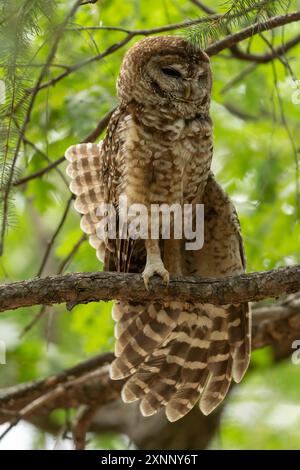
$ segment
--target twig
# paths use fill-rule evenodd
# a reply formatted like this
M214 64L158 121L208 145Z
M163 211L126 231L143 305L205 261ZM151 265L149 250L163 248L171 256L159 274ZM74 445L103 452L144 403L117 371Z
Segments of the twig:
M58 82L81 68L90 64L96 61L99 61L126 45L132 38L132 35L128 35L127 37L109 47L103 52L99 54L86 59L79 63L69 67L69 68L59 75L55 77L47 82L40 84L37 91L41 90L54 85Z
M109 122L112 115L116 109L116 107L114 107L114 108L107 112L107 113L99 122L97 126L88 136L83 139L80 143L87 143L94 142L101 134L106 128Z
M57 274L62 274L64 270L68 264L72 259L79 249L83 242L87 241L87 237L86 235L82 235L72 248L68 254L58 267Z
M23 142L28 145L46 160L49 164L48 166L53 165L54 162L51 162L51 161L47 154L37 147L34 143L29 140L24 136L23 137ZM59 168L57 168L59 164L57 164L53 166L53 168L60 177L66 186L69 188L69 184L65 176ZM13 184L15 185L12 186L18 186L20 180Z
M73 199L72 195L68 200L64 211L56 229L53 234L48 244L39 269L37 275L37 277L41 276L49 256L51 250L57 237L59 234L63 226L69 211L71 203Z
M27 176L16 181L13 185L15 187L23 185L32 180L40 177L47 173L53 169L54 169L64 161L65 161L65 157L63 156L62 156L44 168L33 173Z
M90 4L94 4L97 3L98 0L88 0L81 3L82 7L84 5Z
M96 412L98 411L98 407L91 407L87 405L83 405L79 410L76 416L72 427L73 431L73 438L76 450L84 450L86 445L86 435L89 429L91 423L94 417Z
M26 333L28 333L39 321L44 315L47 309L47 306L43 305L39 310L34 316L30 322L23 328L19 336L20 339L24 337Z
M203 17L195 20L187 20L169 25L165 25L160 27L145 29L129 29L121 27L115 26L82 26L74 28L69 28L66 30L73 31L110 31L121 32L126 34L132 38L136 36L148 36L166 32L170 32L176 30L187 28L203 23L208 22L207 17ZM216 14L209 18L209 21L215 20L220 18L221 14Z
M258 64L266 64L274 59L279 58L291 49L300 43L300 33L285 43L275 48L271 52L264 54L254 54L242 51L235 46L231 47L231 51L234 51L234 57L241 60L249 61L254 62Z
M255 69L256 69L257 65L256 63L252 63L248 65L242 70L228 82L225 84L221 90L221 94L224 94L230 90L228 89L230 89L237 84L242 80Z
M198 7L203 11L208 14L211 15L215 14L215 11L209 7L207 6L202 2L198 0L191 0L189 1Z
M32 180L40 177L47 173L53 169L54 169L63 162L64 162L66 157L62 156L50 164L46 167L32 174L18 180L14 184L14 186L19 186L27 183ZM111 116L115 109L114 108L108 112L99 122L97 126L89 135L84 138L81 142L82 143L94 142L101 134L107 126Z
M122 382L121 380L111 384L108 375L107 365L114 357L112 353L106 353L99 356L55 376L36 382L33 387L28 384L16 391L7 389L4 396L1 390L0 422L3 422L3 415L11 421L10 426L0 435L1 440L21 419L41 414L42 415L47 414L51 409L55 409L58 403L62 403L64 408L66 398L70 403L66 408L79 406L82 403L93 405L104 403L116 399L119 393ZM16 405L17 407L13 416L12 414ZM106 386L110 382L110 389ZM17 408L19 403L22 408ZM7 398L11 395L11 399ZM23 399L19 400L23 395ZM12 415L15 419L11 419Z
M247 121L251 121L256 120L256 117L253 115L237 108L234 104L227 102L222 103L222 104L231 114L240 119Z

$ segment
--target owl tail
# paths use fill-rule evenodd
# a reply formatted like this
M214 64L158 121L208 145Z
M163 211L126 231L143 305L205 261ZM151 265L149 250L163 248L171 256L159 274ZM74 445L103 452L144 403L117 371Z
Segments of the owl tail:
M138 367L165 341L176 326L180 311L175 301L171 306L157 302L158 303L149 303L141 305L133 302L119 302L114 305L113 314L113 318L118 322L115 331L115 335L117 339L115 347L115 354L117 359L112 363L110 373L112 379L120 379L131 375L136 372Z
M250 358L250 312L247 304L233 306L219 307L208 304L185 305L181 303L171 302L170 304L150 303L143 305L122 302L114 306L114 317L117 322L116 329L116 358L111 367L111 379L120 379L130 376L122 391L123 401L128 402L140 400L140 408L143 415L148 416L155 414L161 407L166 406L166 415L170 422L176 421L188 413L200 398L200 409L206 415L212 412L222 401L226 395L232 381L239 382L246 371Z

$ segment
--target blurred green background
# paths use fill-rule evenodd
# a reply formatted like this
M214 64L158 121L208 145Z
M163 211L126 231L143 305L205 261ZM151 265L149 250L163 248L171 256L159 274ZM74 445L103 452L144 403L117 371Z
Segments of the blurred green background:
M296 186L296 162L300 147L299 125L300 107L292 98L297 92L289 72L280 60L258 65L232 58L226 50L211 59L214 79L212 109L214 125L215 147L213 167L218 179L234 201L240 217L246 250L248 271L264 270L300 262L300 228ZM78 306L70 313L62 306L49 307L38 323L20 338L22 331L38 312L40 308L28 308L0 314L0 339L7 344L7 365L0 365L0 387L5 387L58 372L96 354L113 349L113 323L110 312L112 304L102 302ZM93 130L102 116L116 104L115 84L123 54L138 38L101 61L95 61L71 73L55 85L39 92L25 137L37 147L25 144L18 162L18 175L23 177L43 168L62 155L67 147L78 142ZM220 430L210 447L225 449L300 449L300 366L292 365L290 358L276 363L269 348L254 353L250 372L230 396L221 424ZM48 243L60 221L70 195L64 176L66 164L62 162L55 170L16 188L4 254L0 260L0 275L3 282L28 279L37 275ZM125 37L124 33L113 31L79 31L78 26L119 26L130 29L147 29L198 17L203 12L192 2L182 0L122 1L101 0L94 4L81 7L61 39L54 63L47 73L46 82L71 66L98 54ZM42 275L56 273L81 237L78 216L71 206L63 227L55 241ZM93 250L84 240L63 272L102 270ZM49 22L43 18L36 18L41 30L33 36L30 53L36 66L44 62L49 50ZM88 448L126 448L129 442L122 436L97 437ZM266 35L277 46L299 33L299 24L294 23ZM46 436L28 427L21 428L28 447L45 448ZM300 76L300 44L288 52L288 60L296 79ZM74 2L60 0L57 4L54 22L60 22ZM269 51L265 42L257 36L251 40L251 52L259 54ZM39 66L29 68L27 87L34 83L40 70ZM222 12L219 1L210 1L209 6ZM300 1L291 1L290 12L300 8ZM11 436L0 444L4 449ZM4 77L3 65L0 71L0 79Z

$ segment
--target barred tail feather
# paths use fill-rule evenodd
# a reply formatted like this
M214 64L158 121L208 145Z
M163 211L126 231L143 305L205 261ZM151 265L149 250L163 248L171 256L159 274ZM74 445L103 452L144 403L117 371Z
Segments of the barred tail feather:
M122 397L123 401L129 403L141 399L144 395L150 391L150 389L157 380L158 378L158 374L170 350L170 346L166 347L163 347L154 351L150 357L140 366L137 372L133 375L129 379L124 386L122 390Z
M249 304L243 304L235 306L233 305L229 307L229 341L233 348L233 378L236 383L239 383L242 379L249 365L251 352L251 308Z
M177 302L172 302L169 307L159 303L148 303L141 314L136 316L134 320L129 325L127 329L123 331L116 343L115 350L117 358L111 365L110 370L110 375L112 379L119 379L127 377L136 371L138 366L157 348L162 344L176 325L176 321L179 315L180 311L177 307Z
M161 304L148 304L141 312L141 306L134 308L128 303L118 303L114 316L117 320L119 334L117 352L118 357L111 366L111 378L123 378L131 375L122 390L122 399L126 402L140 400L140 408L143 415L148 416L155 414L164 405L167 418L172 422L181 418L189 412L200 398L200 409L205 414L209 414L222 402L228 391L235 373L245 369L249 360L250 345L245 335L250 326L248 309L246 305L216 307L206 304L196 304L180 312L178 304L174 302L172 307L164 307L163 315L157 315L163 309Z
M156 413L163 405L167 405L177 387L177 385L180 380L183 366L187 358L190 347L189 343L187 340L189 332L187 328L183 329L180 331L175 333L176 339L171 340L169 351L159 371L156 375L156 381L147 394L145 395L140 404L141 411L144 416L148 416Z
M199 398L199 392L201 384L205 382L207 374L205 370L207 364L208 342L204 339L206 334L205 329L195 327L189 328L186 323L185 326L181 325L174 332L175 339L173 339L171 347L165 362L157 375L157 381L141 402L141 410L144 415L148 415L156 413L162 405L166 405L166 413L170 421L174 421L185 415L194 405Z
M176 392L172 398L169 402L166 407L166 416L170 422L174 422L180 419L186 415L195 405L197 403L206 383L209 376L209 372L207 368L203 370L198 370L195 374L194 378L195 382L190 383L183 384ZM194 383L197 382L197 387Z
M232 362L233 364L231 349L227 339L225 340L211 342L210 355L208 365L208 369L210 373L209 379L206 385L200 400L200 408L203 414L208 415L222 402L228 391L232 380Z
M117 341L121 336L127 329L134 320L136 320L137 316L141 314L144 310L144 306L139 303L131 302L126 302L118 301L114 303L112 311L112 316L116 323L115 326L115 337Z

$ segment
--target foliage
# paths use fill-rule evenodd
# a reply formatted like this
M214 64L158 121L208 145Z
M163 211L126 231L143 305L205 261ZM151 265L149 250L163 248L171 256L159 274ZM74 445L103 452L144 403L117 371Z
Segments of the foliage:
M42 22L45 17L51 23L54 4L53 0L28 0L24 2L15 0L8 3L4 1L0 1L0 62L2 66L0 78L5 84L5 94L0 110L1 123L0 128L1 141L0 148L0 161L1 165L0 186L1 193L0 204L0 214L2 221L0 252L2 251L5 224L7 223L9 214L8 201L10 194L10 187L15 178L15 163L20 145L19 131L22 126L21 121L25 118L28 94L26 89L30 87L30 69L37 51L31 57L31 46L40 31L40 25L45 27Z
M215 139L214 169L218 179L231 196L238 209L245 241L249 272L300 262L300 230L297 188L299 183L294 148L299 149L299 105L293 97L297 92L285 60L262 64L238 60L226 51L212 59L214 80L212 111ZM194 3L181 0L143 2L132 0L117 2L104 0L79 8L60 40L55 58L51 62L43 83L56 80L55 86L44 87L37 94L18 158L18 178L23 178L40 170L63 155L66 148L86 137L96 126L101 117L116 104L115 82L124 52L138 37L122 48L100 60L92 60L85 66L79 65L126 37L123 32L101 29L85 30L80 27L109 25L130 29L145 29L197 18L201 12ZM57 372L99 352L113 349L113 323L110 317L110 304L102 302L76 307L70 314L63 306L47 309L41 320L20 339L21 331L40 309L31 308L0 314L0 338L7 343L7 365L0 365L0 388ZM216 440L212 447L233 448L274 448L299 447L299 433L286 434L279 419L275 420L276 406L298 406L299 370L288 362L274 364L270 352L260 351L247 378L233 393L221 426L221 441ZM65 176L65 162L40 177L15 187L14 209L16 221L7 233L4 253L0 260L0 273L3 281L31 278L37 274L48 243L60 221L70 195ZM8 13L26 3L28 17L18 29L23 50L17 47L14 54L3 48L4 42L3 15L5 2L0 1L0 78L8 80L9 100L4 107L18 103L24 91L35 84L49 53L48 35L50 10L29 9L30 4L42 7L53 2L15 1L10 3ZM42 275L57 273L81 238L78 217L71 207L61 230L55 239ZM243 50L259 55L270 51L266 38L275 48L295 36L299 25L292 24L282 29L256 36L242 45ZM62 272L89 271L101 269L93 249L83 240ZM210 7L236 16L240 4L257 14L259 1L228 2L220 10L218 1L210 1ZM58 26L64 19L75 1L58 1L51 19ZM299 45L289 51L286 58L296 78L300 75ZM238 23L232 18L226 25L234 30L247 24L250 18L240 15ZM100 444L109 448L127 444L110 436ZM9 125L1 120L2 156ZM279 5L292 11L299 7L299 0ZM10 157L14 148L16 135L10 141ZM27 66L25 72L20 66L25 57ZM246 413L251 422L240 419ZM15 76L18 83L14 88L11 84ZM252 413L252 406L258 406L258 412ZM268 8L276 2L264 2ZM43 445L43 439L37 440L36 445ZM55 79L65 73L64 79ZM206 40L216 37L207 35Z
M280 10L286 11L288 7L289 2L285 0L240 0L236 1L232 0L228 0L224 2L223 7L225 11L217 16L213 15L203 18L203 21L198 25L187 30L186 34L189 39L203 49L210 43L219 39L222 34L226 34L232 27L249 25L258 22L262 22L272 16L278 14Z

